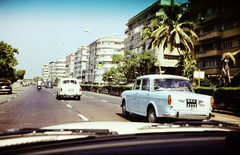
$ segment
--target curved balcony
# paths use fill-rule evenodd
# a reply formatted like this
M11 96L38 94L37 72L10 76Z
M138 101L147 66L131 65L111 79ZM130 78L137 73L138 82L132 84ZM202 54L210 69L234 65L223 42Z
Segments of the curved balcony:
M196 52L196 53L195 57L198 58L202 58L206 57L219 55L220 57L222 54L222 50L220 49L211 49L213 50L206 51Z
M199 41L204 41L210 39L217 38L221 38L222 36L222 32L220 31L208 31L210 32L205 32L200 34L198 39L196 40Z

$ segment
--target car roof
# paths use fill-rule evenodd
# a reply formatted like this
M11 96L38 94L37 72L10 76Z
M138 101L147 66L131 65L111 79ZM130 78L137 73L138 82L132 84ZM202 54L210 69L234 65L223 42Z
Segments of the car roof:
M176 75L161 74L153 74L151 75L146 75L138 77L137 79L142 78L159 79L174 79L185 80L190 81L188 78Z
M78 81L78 79L72 78L62 78L60 79L61 81L66 80L74 80Z

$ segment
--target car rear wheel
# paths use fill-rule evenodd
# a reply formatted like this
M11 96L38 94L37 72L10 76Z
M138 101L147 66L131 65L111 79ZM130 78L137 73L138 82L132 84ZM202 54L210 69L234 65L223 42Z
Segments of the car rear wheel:
M154 123L157 122L157 119L155 111L153 107L151 107L148 111L148 120L150 123Z
M126 111L126 106L125 102L123 102L122 107L122 114L124 118L128 118L129 117L129 113L130 112Z
M9 91L8 94L12 94L12 91Z

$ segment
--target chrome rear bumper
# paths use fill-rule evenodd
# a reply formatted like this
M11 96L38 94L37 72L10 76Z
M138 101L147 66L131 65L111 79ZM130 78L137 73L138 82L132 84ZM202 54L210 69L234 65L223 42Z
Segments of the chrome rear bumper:
M208 114L204 113L206 114L202 113L194 113L182 112L176 111L178 112L165 112L161 113L164 114L162 115L166 117L177 118L191 118L189 119L194 118L204 118L202 119L206 118L208 119L216 117L215 116L215 115L211 113Z

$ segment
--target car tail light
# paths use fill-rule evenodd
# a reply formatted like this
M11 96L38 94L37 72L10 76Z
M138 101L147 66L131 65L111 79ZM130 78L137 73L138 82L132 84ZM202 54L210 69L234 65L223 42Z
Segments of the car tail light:
M211 107L215 106L214 105L214 99L215 98L211 97Z
M83 90L81 89L80 87L79 91Z
M168 104L171 105L172 101L171 95L169 95L168 98Z
M61 87L61 92L63 90Z

